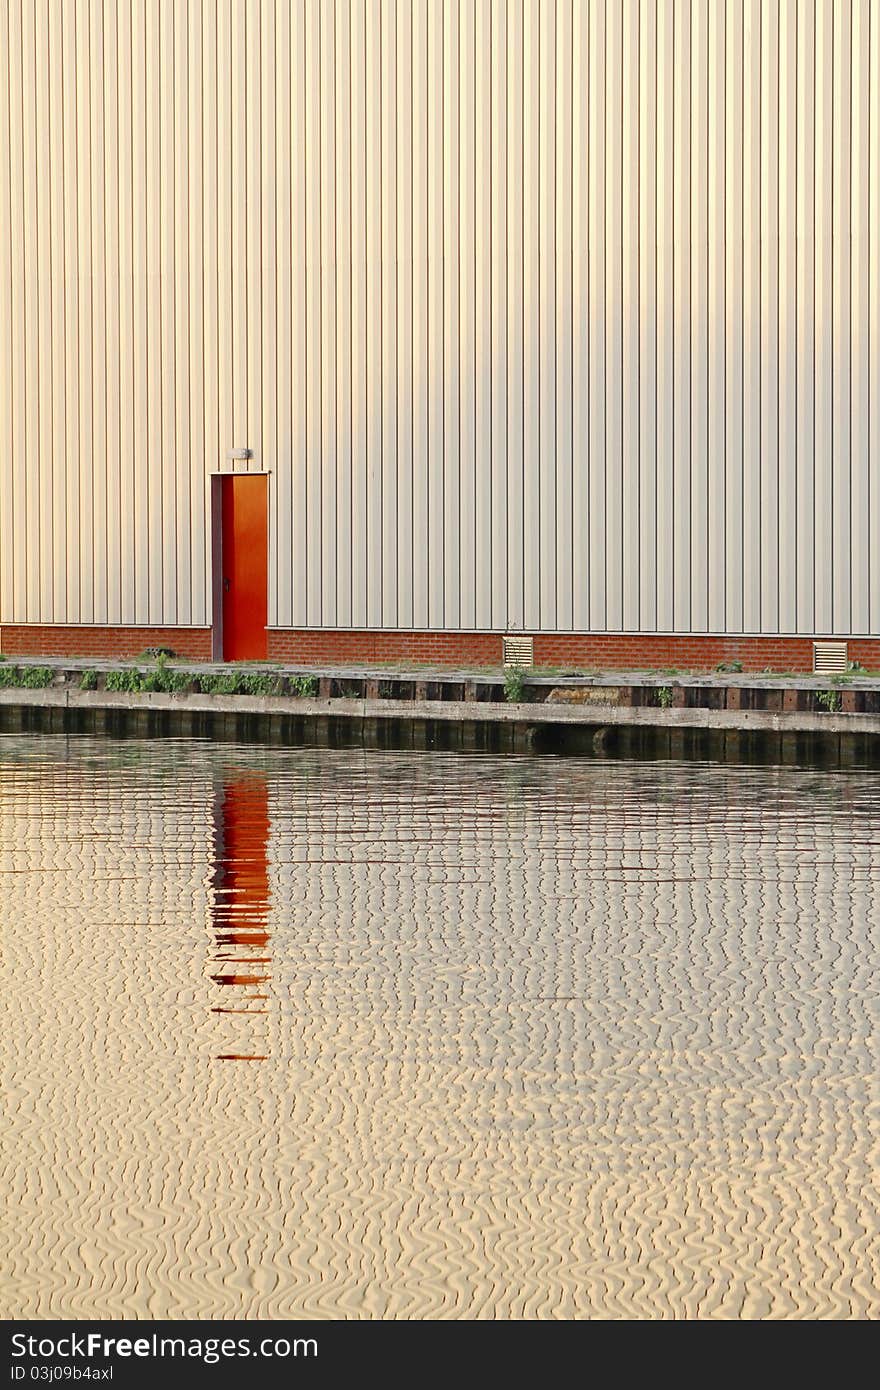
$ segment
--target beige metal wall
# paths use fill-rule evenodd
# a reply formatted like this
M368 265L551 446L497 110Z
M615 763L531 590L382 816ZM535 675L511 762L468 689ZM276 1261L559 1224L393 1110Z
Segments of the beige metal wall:
M235 445L253 448L253 470L271 469L271 623L283 625L876 633L880 630L880 1L868 0L208 0L0 0L0 620L201 625L210 619L208 479Z

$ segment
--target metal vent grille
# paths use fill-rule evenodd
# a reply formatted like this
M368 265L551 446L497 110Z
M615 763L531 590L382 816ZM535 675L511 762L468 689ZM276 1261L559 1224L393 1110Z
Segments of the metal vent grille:
M813 669L815 674L823 674L846 673L848 660L846 642L813 642Z
M503 666L532 667L534 659L534 645L532 636L503 636Z

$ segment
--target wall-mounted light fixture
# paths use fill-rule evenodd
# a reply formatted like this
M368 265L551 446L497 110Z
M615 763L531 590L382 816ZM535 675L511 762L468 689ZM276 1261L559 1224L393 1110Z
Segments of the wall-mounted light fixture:
M242 448L234 448L229 450L227 454L227 459L231 461L244 461L252 458L254 452L249 448L246 447Z

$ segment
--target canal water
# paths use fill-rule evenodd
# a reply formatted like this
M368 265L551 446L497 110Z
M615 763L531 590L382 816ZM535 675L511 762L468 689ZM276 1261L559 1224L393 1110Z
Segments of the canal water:
M876 1316L880 1313L880 1200L876 1186L880 1109L880 782L875 774L678 763L227 745L199 741L0 736L0 886L7 1020L2 1036L7 1114L0 1180L8 1206L0 1242L5 1317L289 1317Z

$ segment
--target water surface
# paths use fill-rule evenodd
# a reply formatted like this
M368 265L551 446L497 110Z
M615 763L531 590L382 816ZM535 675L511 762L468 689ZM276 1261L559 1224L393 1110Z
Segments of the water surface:
M2 1040L8 1115L0 1179L9 1211L0 1237L6 1317L283 1317L876 1316L880 1311L877 1183L880 785L875 774L682 764L312 749L26 735L0 737L0 897L9 1016Z

